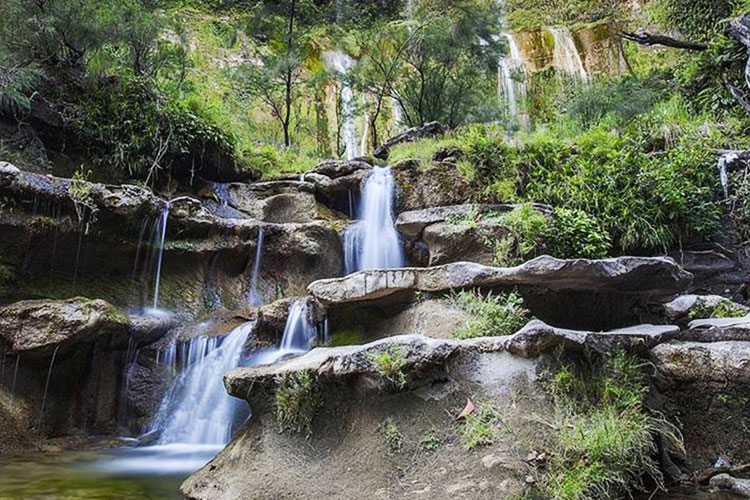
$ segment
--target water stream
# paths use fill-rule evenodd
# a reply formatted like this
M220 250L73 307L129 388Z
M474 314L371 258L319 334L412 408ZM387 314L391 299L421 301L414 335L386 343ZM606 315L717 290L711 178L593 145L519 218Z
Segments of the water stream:
M554 66L574 79L587 83L589 78L581 57L576 47L575 42L570 31L566 28L560 27L549 27L544 29L553 36L554 41L553 62Z
M364 185L358 221L347 229L345 236L345 270L347 274L360 270L404 267L404 257L400 239L395 224L393 206L395 194L395 181L390 167L376 167L369 174Z
M345 148L345 156L348 161L360 155L357 143L353 91L348 81L347 76L354 63L350 57L341 51L326 51L323 55L324 62L339 74L342 86L340 95L341 99L341 122L340 127Z
M260 271L260 266L262 257L264 237L264 229L261 225L258 230L255 253L251 272L248 296L248 301L251 306L258 306L263 303L263 299L258 290L258 278Z
M164 246L166 235L167 224L169 213L169 204L167 204L162 211L159 218L156 223L154 229L154 241L157 245L156 247L157 255L156 260L155 283L153 301L153 309L158 309L161 275Z

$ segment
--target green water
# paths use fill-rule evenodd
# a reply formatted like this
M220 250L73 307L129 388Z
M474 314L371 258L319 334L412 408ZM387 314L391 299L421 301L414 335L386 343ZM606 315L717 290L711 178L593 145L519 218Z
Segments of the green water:
M146 474L124 475L99 470L97 466L103 459L109 459L98 452L66 452L57 454L34 454L0 457L0 500L172 500L179 499L178 488L185 475L150 475Z

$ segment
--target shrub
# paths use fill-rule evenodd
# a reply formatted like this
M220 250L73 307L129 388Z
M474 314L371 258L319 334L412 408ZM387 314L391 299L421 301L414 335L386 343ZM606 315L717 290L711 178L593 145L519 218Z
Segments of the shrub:
M611 248L610 236L601 226L598 221L581 210L558 207L555 211L555 219L547 234L551 253L555 256L561 258L590 258L594 259L606 257Z
M277 423L280 431L289 430L299 433L303 431L310 435L312 421L321 404L321 401L312 373L305 371L293 373L284 374L280 382L275 394Z
M709 305L700 298L694 307L690 309L688 316L690 320L696 319L717 318L731 318L742 317L748 314L748 310L740 307L727 298L714 305Z
M404 439L398 428L391 418L387 418L382 427L382 432L389 450L389 452L394 454L400 452L404 443Z
M453 304L466 312L468 316L467 320L454 334L455 338L462 339L485 336L499 336L512 334L525 324L528 318L528 311L523 308L523 300L521 296L515 293L482 296L476 289L469 291L461 291L452 295L451 300Z

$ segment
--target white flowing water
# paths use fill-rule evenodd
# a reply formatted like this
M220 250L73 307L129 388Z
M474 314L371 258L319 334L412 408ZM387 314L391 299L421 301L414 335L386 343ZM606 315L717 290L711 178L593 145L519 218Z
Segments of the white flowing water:
M156 261L155 284L153 302L153 309L158 309L158 304L160 288L160 281L164 248L169 210L169 204L167 204L161 214L154 227L154 241L157 245L156 249L157 253Z
M552 35L554 40L553 61L554 66L560 70L566 73L573 78L588 83L588 76L582 60L570 31L566 28L560 27L549 27L545 30Z
M223 374L239 365L245 341L253 329L255 323L249 322L236 328L223 338L200 336L192 339L184 353L185 367L173 383L164 398L157 413L149 427L149 431L160 430L159 445L179 444L224 446L230 441L235 411L238 400L233 399L227 394L223 384Z
M324 62L333 69L340 75L342 87L341 90L341 112L342 114L340 127L345 148L345 154L348 161L360 155L357 142L354 107L353 100L353 91L347 80L347 76L354 63L350 57L341 51L326 51L323 55Z
M253 264L251 272L250 283L248 297L249 304L252 306L258 306L263 303L263 299L258 290L258 279L263 249L264 234L264 230L262 226L259 226L255 252Z
M739 155L735 152L732 152L720 155L717 165L720 181L722 188L725 199L729 197L729 185L728 166L739 158Z
M514 37L511 33L502 33L501 35L508 43L508 53L501 57L498 64L498 93L500 97L505 99L509 115L514 118L518 117L520 112L520 108L526 96L525 67L524 59Z
M310 320L307 302L303 300L296 300L289 309L282 339L279 348L261 351L252 356L247 362L252 365L260 365L271 364L287 356L305 353L311 349L315 340L319 335L317 326ZM327 337L327 319L323 324L323 338Z
M395 194L395 182L390 167L376 167L372 169L365 182L358 221L347 229L345 236L345 270L347 274L360 270L395 268L404 266L404 258L400 240L394 220L393 205Z

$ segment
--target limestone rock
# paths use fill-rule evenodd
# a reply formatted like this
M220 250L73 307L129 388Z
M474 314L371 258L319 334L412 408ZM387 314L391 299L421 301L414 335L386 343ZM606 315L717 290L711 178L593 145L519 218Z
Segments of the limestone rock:
M698 383L706 385L716 384L722 386L728 383L739 384L747 384L750 380L750 341L725 341L705 343L697 342L673 342L657 345L651 351L651 359L658 370L669 380L684 383Z
M245 184L235 183L227 185L229 206L253 218L267 222L282 223L297 223L308 222L316 218L317 210L313 184L294 181L265 181L251 184Z
M741 498L750 498L750 479L746 479L736 478L726 473L722 473L712 477L710 480L710 487L721 490L728 491Z
M710 309L714 308L722 303L726 302L734 309L745 311L750 313L750 308L741 304L737 304L722 296L718 295L704 295L686 294L678 297L664 305L665 312L668 318L673 319L679 319L690 315L692 311L698 312L702 310Z
M362 271L340 278L321 280L311 283L308 288L309 293L325 304L336 304L377 300L403 291L442 292L454 289L478 287L489 288L525 285L550 290L580 290L654 296L670 295L685 289L691 281L691 275L682 270L671 258L623 257L600 260L579 259L563 260L545 256L541 256L518 266L509 268L496 268L468 262L457 262L429 268L410 268Z
M520 330L506 339L504 345L506 349L516 355L528 358L533 358L563 345L567 349L584 349L599 353L608 352L617 349L624 349L629 351L642 352L678 335L680 330L677 326L659 325L641 325L604 332L591 332L570 330L552 327L539 320L532 320Z
M80 297L66 300L31 300L18 302L0 309L0 336L10 344L11 352L42 356L50 355L57 347L68 347L78 343L101 339L119 342L126 338L130 327L130 322L124 314L112 305L102 300L91 300Z

